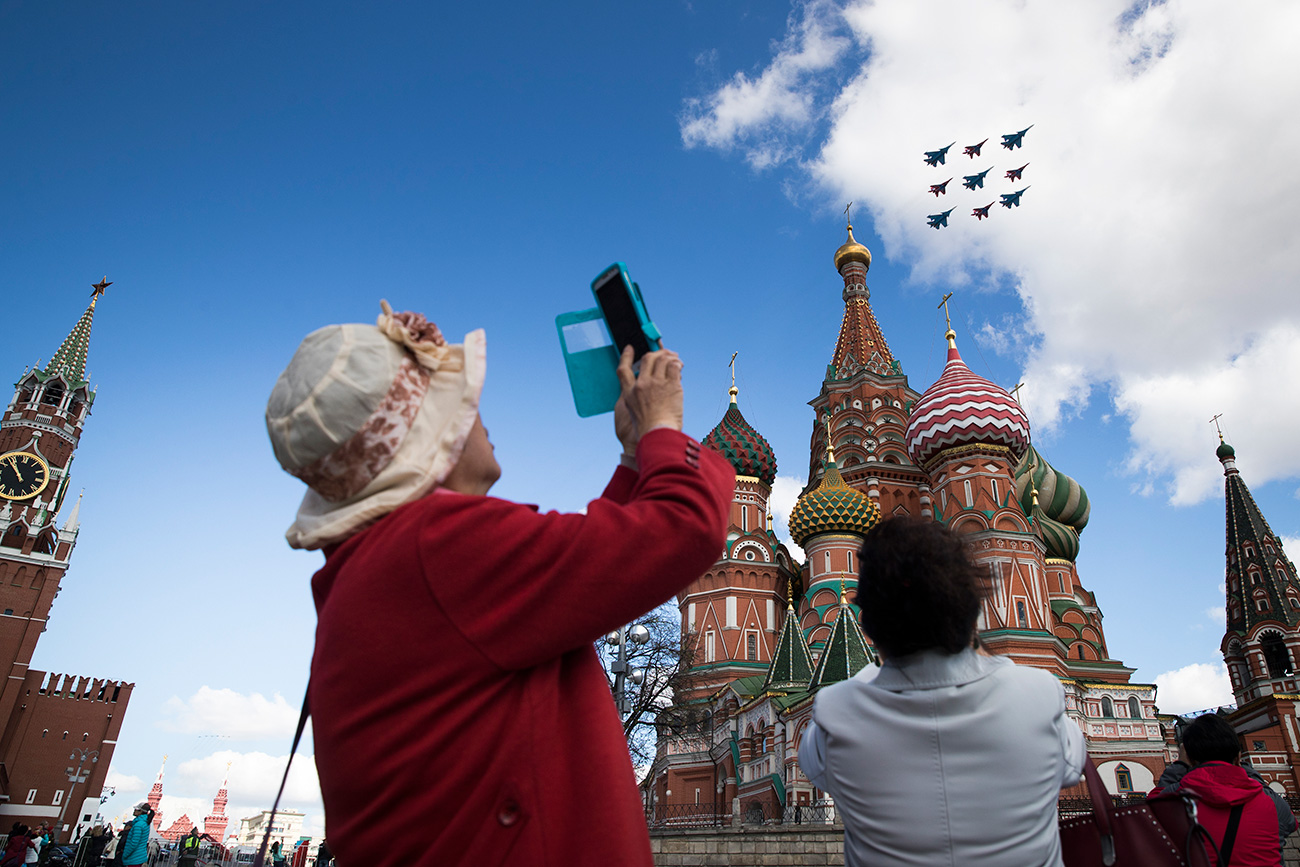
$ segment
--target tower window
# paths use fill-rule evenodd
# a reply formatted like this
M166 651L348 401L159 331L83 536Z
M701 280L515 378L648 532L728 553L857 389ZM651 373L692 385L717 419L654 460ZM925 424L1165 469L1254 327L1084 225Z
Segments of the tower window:
M991 479L990 483L995 505L999 503L1000 498L999 493L998 483L997 479Z
M758 661L757 634L749 631L746 635L746 659L750 661Z
M1128 700L1129 712L1130 717L1134 719L1141 719L1143 716L1139 700L1135 697L1130 697Z
M1082 644L1076 646L1077 658L1081 660L1085 659L1084 648Z
M716 657L715 638L715 633L711 630L706 632L704 638L705 648L705 662L709 663L714 662Z
M1102 708L1102 716L1109 718L1114 717L1114 709L1112 700L1108 697L1103 697L1101 706Z
M1028 627L1028 621L1025 603L1020 600L1016 600L1016 606L1018 618L1018 625L1022 627Z

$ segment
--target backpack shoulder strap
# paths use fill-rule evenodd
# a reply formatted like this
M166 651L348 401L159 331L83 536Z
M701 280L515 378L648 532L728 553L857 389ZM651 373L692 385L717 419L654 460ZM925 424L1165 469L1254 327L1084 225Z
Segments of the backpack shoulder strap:
M1233 807L1230 812L1225 833L1219 854L1219 867L1228 867L1244 806L1240 804Z

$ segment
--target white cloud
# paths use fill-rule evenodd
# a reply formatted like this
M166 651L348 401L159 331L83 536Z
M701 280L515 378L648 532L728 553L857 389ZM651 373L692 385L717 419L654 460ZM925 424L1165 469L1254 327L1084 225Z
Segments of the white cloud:
M773 516L774 531L780 541L784 543L795 558L801 559L805 556L802 548L791 539L789 531L789 516L797 500L799 494L806 485L806 480L801 477L777 475L773 483L769 503L769 507Z
M1233 704L1235 700L1233 696L1229 676L1223 662L1213 664L1195 663L1159 675L1154 679L1158 688L1157 705L1162 713L1179 714Z
M147 792L148 784L141 777L123 774L110 769L105 778L105 786L114 789L119 793L126 794Z
M728 82L706 98L689 100L681 122L682 138L687 147L699 145L728 149L743 135L748 141L744 157L758 170L782 163L797 155L797 147L787 138L818 118L817 92L821 87L818 77L838 61L851 42L843 33L842 13L831 0L812 0L796 9L789 19L789 33L775 48L774 61L755 78L738 71Z
M1224 606L1218 606L1205 609L1205 613L1208 620L1213 624L1222 624L1226 623L1226 612Z
M1300 187L1293 144L1300 136L1300 115L1283 107L1300 103L1290 41L1300 27L1300 4L1265 0L1227 12L1211 0L1134 4L1126 0L1067 5L1048 0L824 2L798 4L771 64L757 75L742 75L688 107L682 130L687 143L741 151L756 166L787 150L808 183L835 205L850 199L867 206L890 259L912 262L912 279L979 288L994 279L1016 290L1028 321L1004 347L1023 357L1024 401L1035 423L1047 430L1086 405L1099 386L1131 426L1127 467L1142 488L1188 504L1213 495L1221 483L1209 418L1219 411L1251 485L1300 474L1300 452L1291 447L1290 433L1300 420L1300 379L1280 373L1300 369L1300 235L1294 231ZM969 193L953 184L941 207L928 200L927 185L993 165L984 189ZM976 222L969 211L1025 184L1031 187L1019 209L995 208L991 219ZM939 170L923 166L921 153L958 140ZM1033 125L1022 150L1000 149L999 135ZM946 231L926 228L925 214L956 206ZM961 157L961 146L990 137L979 160ZM1027 162L1024 182L1013 187L1002 172ZM847 26L852 45L837 43L838 26Z
M232 738L250 738L281 737L289 739L295 730L300 709L291 705L278 692L269 699L259 693L242 694L229 689L217 689L204 685L188 699L183 700L174 696L165 703L165 711L169 716L159 721L158 725L166 731L214 735Z
M1290 560L1294 561L1296 556L1300 556L1300 536L1280 536L1279 540L1286 555Z

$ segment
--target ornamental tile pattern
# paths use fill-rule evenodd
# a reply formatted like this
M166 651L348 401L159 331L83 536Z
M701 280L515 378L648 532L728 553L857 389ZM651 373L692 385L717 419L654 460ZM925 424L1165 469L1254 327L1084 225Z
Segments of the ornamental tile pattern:
M769 487L773 484L777 470L776 458L769 442L745 420L736 403L732 402L722 420L703 440L703 444L722 454L732 465L738 474L760 478L761 482Z
M800 497L790 515L789 526L791 535L801 547L811 536L828 532L848 532L864 535L881 520L880 510L874 501L846 483L834 461L829 461L822 479L816 489Z

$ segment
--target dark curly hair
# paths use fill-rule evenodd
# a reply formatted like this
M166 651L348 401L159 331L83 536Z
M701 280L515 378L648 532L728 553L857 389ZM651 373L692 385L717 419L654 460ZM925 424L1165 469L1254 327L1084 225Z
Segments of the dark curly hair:
M856 599L864 632L887 657L898 657L934 647L953 655L972 645L984 589L981 575L965 554L963 543L957 535L932 520L900 516L884 520L867 532L860 556L861 570Z

